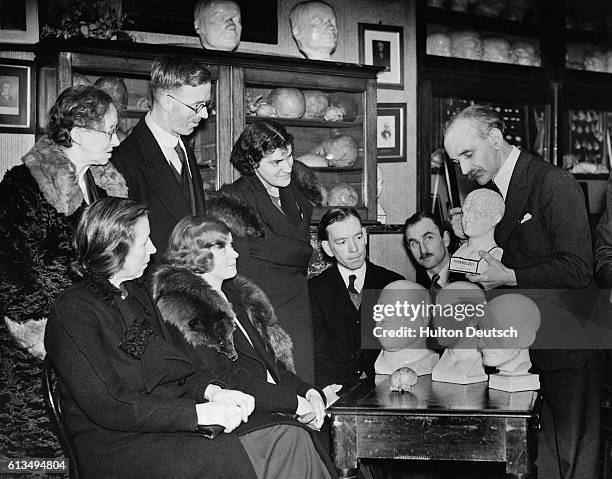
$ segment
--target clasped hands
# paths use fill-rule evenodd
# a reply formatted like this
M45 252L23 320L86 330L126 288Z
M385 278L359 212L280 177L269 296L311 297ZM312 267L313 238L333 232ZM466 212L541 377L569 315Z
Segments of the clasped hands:
M319 392L315 389L309 389L304 397L300 396L297 396L298 402L298 406L296 411L297 419L300 423L306 424L310 429L319 430L323 424L325 416L325 404Z
M243 422L247 422L249 415L253 412L255 405L255 401L254 397L237 390L224 389L216 385L209 385L206 389L205 395L206 403L196 404L196 412L199 425L210 425L217 424L223 426L225 433L230 433Z
M465 274L466 278L471 282L479 283L487 290L501 286L517 286L516 274L514 270L506 267L503 263L492 256L487 252L483 250L478 251L479 256L485 260L488 265L487 269L483 273L477 274ZM451 224L454 234L461 240L468 239L463 230L462 221L462 213L461 208L453 208L450 210L451 220Z

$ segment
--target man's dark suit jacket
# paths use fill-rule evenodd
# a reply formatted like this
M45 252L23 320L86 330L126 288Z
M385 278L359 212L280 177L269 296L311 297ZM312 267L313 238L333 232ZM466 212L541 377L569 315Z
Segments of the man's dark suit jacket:
M593 260L589 222L582 190L571 174L525 152L521 152L512 175L505 201L505 214L495 230L496 243L504 249L502 264L515 270L518 289L579 289L589 287L593 280ZM594 352L587 350L531 350L532 362L542 370L559 369L592 356ZM532 216L527 220L527 214Z
M354 307L343 279L336 264L308 281L309 287L315 346L315 382L320 388L333 383L347 385L358 378L363 371L371 378L374 374L374 362L378 354L378 350L361 350L360 312ZM404 279L401 275L367 261L367 266L363 289L381 289L393 281Z
M589 289L593 282L593 260L589 222L582 190L571 174L544 161L522 152L514 169L505 201L506 208L504 216L496 228L495 237L497 244L504 249L502 263L515 270L518 289ZM544 401L541 416L542 429L538 439L538 471L543 477L598 478L599 420L601 381L600 361L597 350L560 350L530 349L532 364L539 369ZM555 318L544 316L541 328L550 328ZM551 291L549 297L555 300L563 295L563 291Z
M134 128L132 132L113 152L111 161L127 180L129 198L146 203L150 208L149 218L151 230L151 238L158 251L151 259L151 265L159 263L162 254L167 248L169 237L175 225L184 217L192 214L190 205L183 195L183 191L153 134L143 118ZM188 161L193 181L193 188L197 214L204 214L204 196L203 185L194 153L186 146Z

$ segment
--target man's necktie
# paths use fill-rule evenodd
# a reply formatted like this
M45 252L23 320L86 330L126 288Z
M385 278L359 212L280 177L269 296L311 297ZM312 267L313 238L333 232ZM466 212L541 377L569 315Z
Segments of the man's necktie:
M503 196L498 187L493 180L491 180L484 186L487 188L493 191L494 191L502 196L503 199Z
M430 289L436 292L436 293L442 289L442 287L439 283L440 276L439 274L435 274L432 276L432 280L431 284Z
M181 163L181 168L180 183L183 190L183 193L188 203L190 203L190 198L189 185L190 181L189 170L186 157L182 148L179 141L174 148Z
M357 291L355 287L356 275L349 275L349 281L348 290L350 298L356 309L359 310L361 302L361 293Z

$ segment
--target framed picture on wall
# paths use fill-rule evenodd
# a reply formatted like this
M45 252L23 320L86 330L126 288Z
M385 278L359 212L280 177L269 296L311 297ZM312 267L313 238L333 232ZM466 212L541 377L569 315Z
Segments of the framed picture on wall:
M403 32L403 27L359 23L359 63L383 67L385 69L378 74L378 86L382 88L397 89L403 89L404 77Z
M0 43L17 43L32 44L39 42L39 30L37 0L2 0L0 3Z
M34 116L35 94L35 70L33 61L0 59L0 132L27 133L34 133L35 129Z
M377 147L377 158L378 162L395 162L406 161L406 136L405 132L406 108L406 103L378 103L377 108L376 139Z

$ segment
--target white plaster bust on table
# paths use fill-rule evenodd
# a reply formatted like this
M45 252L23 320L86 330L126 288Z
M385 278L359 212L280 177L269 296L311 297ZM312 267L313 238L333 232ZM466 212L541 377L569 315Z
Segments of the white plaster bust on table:
M333 7L327 3L322 1L307 1L296 4L290 12L290 23L293 36L301 53L305 55L307 59L327 60L331 60L331 55L336 48L337 42L337 31L336 16Z
M536 302L520 294L506 294L494 298L488 302L485 315L479 322L479 329L484 330L506 330L513 327L517 337L513 338L492 338L484 337L479 339L479 346L482 352L483 362L486 366L496 367L500 372L489 376L489 388L511 392L540 389L539 376L528 372L532 365L530 360L528 347L534 342L541 323L541 314Z
M378 338L382 348L375 362L375 374L390 374L402 367L407 367L415 371L417 375L431 374L432 369L438 361L439 355L426 347L426 335L415 334L415 337L382 337ZM392 305L399 301L417 305L424 301L424 305L430 303L430 297L427 290L414 282L403 280L399 280L391 283L382 290L376 304ZM421 314L413 319L402 316L388 316L378 324L385 330L397 330L403 326L411 328L418 332L420 327L427 327L429 322L428 314Z
M432 372L432 381L460 384L469 384L486 381L489 377L485 374L481 353L478 349L478 337L446 338L438 336L438 344L447 347ZM444 308L449 305L470 304L474 306L487 304L483 291L474 283L460 281L447 284L438 294L436 298L436 303ZM478 318L473 315L468 318L459 319L435 314L433 321L434 330L441 328L449 330L465 331L467 326L476 327Z
M468 239L451 257L449 270L464 273L480 274L487 270L488 265L486 261L479 256L478 252L482 250L488 252L496 259L501 261L503 249L496 245L494 235L496 225L500 222L504 214L505 206L503 197L495 191L485 188L479 188L469 193L466 198L462 210L462 225L464 232Z
M211 50L233 51L237 48L240 42L242 28L240 7L233 0L200 0L194 8L194 26L196 31L199 36L202 47Z

